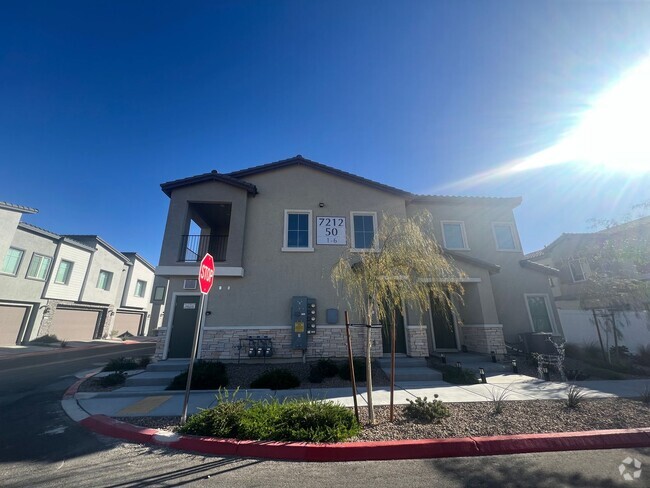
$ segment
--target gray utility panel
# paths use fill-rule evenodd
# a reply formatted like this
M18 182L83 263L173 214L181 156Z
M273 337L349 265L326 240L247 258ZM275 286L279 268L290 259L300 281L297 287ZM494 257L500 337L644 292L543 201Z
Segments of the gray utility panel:
M317 312L315 299L301 296L292 297L291 308L292 340L292 349L307 349L308 335L316 333L316 322Z

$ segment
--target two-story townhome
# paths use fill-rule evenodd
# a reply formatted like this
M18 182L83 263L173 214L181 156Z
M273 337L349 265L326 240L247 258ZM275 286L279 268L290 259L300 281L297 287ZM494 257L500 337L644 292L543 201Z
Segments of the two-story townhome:
M434 304L430 313L416 313L406 305L397 321L398 352L414 356L427 356L438 351L456 351L464 347L471 351L505 353L505 340L516 340L520 333L539 331L562 333L552 299L548 276L557 272L552 268L523 260L513 209L520 204L520 198L495 198L420 196L297 156L289 159L226 174L214 171L160 185L170 201L156 280L168 280L166 289L160 284L161 296L167 296L158 335L157 358L189 358L199 308L198 263L207 251L215 258L215 284L206 298L201 330L199 356L205 358L233 359L247 354L248 337L269 339L276 357L340 357L346 355L344 311L350 309L345 296L340 296L330 277L332 268L349 246L354 253L373 248L374 234L384 215L407 217L426 210L434 216L436 237L446 250L448 256L463 272L464 299L454 315ZM301 326L295 315L305 297L314 314L315 328L311 329L306 342L295 341ZM381 355L387 346L380 329L374 329L374 354ZM363 352L362 329L356 328L353 340L356 352ZM361 320L352 309L352 321Z
M627 278L650 281L650 250L650 215L592 233L565 233L540 250L528 254L524 257L533 262L553 267L559 269L559 275L552 280L553 293L558 309L577 310L582 306L580 298L585 295L586 288L590 277L610 278ZM613 251L620 254L610 262L607 254ZM625 256L626 252L630 259Z
M0 263L0 345L20 344L43 335L52 334L63 340L89 340L129 331L133 334L146 333L150 304L148 289L153 282L153 266L132 252L133 261L97 236L62 236L19 220L12 226L7 224L9 238ZM4 225L16 220L12 213L35 213L35 209L4 204L0 208L0 219Z

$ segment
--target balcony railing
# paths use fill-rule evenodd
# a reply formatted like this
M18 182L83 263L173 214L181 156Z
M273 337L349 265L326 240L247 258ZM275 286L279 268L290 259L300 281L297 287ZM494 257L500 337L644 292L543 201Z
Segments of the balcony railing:
M226 252L228 235L181 235L181 242L179 260L181 262L199 262L208 251L213 257L216 262L222 262L226 260Z

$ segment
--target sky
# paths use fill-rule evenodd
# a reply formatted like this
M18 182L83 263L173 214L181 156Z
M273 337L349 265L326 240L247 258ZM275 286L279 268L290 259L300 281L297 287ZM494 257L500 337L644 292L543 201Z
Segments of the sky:
M615 85L624 73L650 56L650 2L596 1L318 1L247 0L198 2L100 1L3 1L0 19L0 200L40 209L23 220L60 234L98 234L121 251L136 251L157 265L169 200L158 186L167 181L215 170L228 172L298 155L415 193L523 197L523 203L515 212L524 252L535 251L565 232L590 231L589 218L618 219L635 204L650 200L650 173L602 172L566 163L516 172L494 171L552 146L574 128L599 94Z

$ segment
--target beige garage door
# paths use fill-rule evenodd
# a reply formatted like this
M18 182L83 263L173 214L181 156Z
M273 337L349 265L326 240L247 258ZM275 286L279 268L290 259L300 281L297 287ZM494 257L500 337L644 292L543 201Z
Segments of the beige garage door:
M99 311L85 310L61 309L57 308L53 321L50 333L56 335L58 339L69 341L87 341L93 339L100 312Z
M133 313L117 312L116 317L114 322L113 331L116 331L118 335L128 332L135 336L139 335L140 324L142 317L142 313Z
M0 346L12 345L16 345L21 327L26 319L29 311L29 307L21 306L0 305Z

